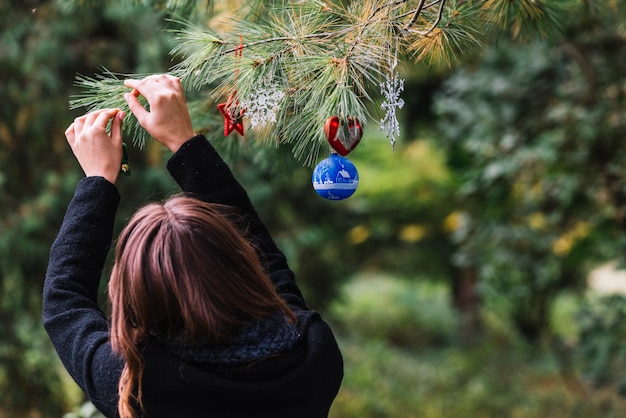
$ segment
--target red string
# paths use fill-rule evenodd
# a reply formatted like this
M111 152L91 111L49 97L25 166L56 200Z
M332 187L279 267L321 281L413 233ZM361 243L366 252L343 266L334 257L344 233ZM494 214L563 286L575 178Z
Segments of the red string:
M240 34L240 42L237 46L235 50L235 57L239 59L242 57L243 47L244 47L242 34L241 36ZM235 70L235 79L236 79L238 72L238 66Z
M233 84L229 97L227 101L227 108L230 109L233 99L236 93L236 86L239 70L240 60L242 56L244 46L243 41L243 37L244 36L240 35L240 42L235 48L235 57L237 61L235 65L235 69L234 73Z

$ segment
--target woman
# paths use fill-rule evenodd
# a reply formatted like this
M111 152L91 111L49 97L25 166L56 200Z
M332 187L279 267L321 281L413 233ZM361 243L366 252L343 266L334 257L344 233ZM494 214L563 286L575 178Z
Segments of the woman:
M51 251L43 295L43 323L64 365L95 406L108 417L325 417L338 390L343 376L342 358L331 330L318 314L308 309L285 259L230 170L205 138L194 134L179 79L166 75L158 75L124 82L131 89L125 97L131 111L150 135L174 153L166 167L185 193L161 203L152 203L138 210L119 236L109 284L110 322L97 304L99 281L112 236L113 223L120 197L115 186L122 158L121 126L125 114L117 109L99 110L76 119L64 133L86 176L79 182ZM149 112L138 101L139 94L149 101Z

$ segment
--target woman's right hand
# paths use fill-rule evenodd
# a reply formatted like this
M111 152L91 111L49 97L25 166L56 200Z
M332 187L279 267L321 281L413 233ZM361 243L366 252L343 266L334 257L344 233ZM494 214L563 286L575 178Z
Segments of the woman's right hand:
M195 136L180 80L173 76L165 74L149 76L141 80L129 79L124 81L124 85L134 90L124 95L131 111L135 116L142 127L155 139L160 142L173 152L177 151L183 143ZM137 98L140 94L148 101L150 109L146 110L139 102Z

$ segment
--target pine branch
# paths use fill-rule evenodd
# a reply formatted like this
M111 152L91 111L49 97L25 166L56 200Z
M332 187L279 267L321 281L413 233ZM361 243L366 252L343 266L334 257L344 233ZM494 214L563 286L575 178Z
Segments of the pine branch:
M481 4L474 2L467 2L457 5L453 2L452 7L444 10L438 8L436 20L440 23L438 28L429 28L426 32L409 28L409 32L418 34L406 50L416 54L415 60L436 67L444 67L449 68L461 62L465 57L474 54L484 46L484 34L480 29L483 25L484 21ZM433 12L426 9L427 21L431 20Z
M411 19L406 25L403 30L409 30L417 21L423 9L425 4L425 0L420 0L415 10L411 13L412 15Z
M439 0L435 1L428 6L438 4L438 11L436 17L433 21L430 27L425 31L415 31L418 35L426 36L432 32L438 26L442 19L446 2L446 0ZM416 14L419 19L419 11L415 11L414 17Z
M314 9L303 7L296 9L292 6L277 8L273 14L274 18L249 28L244 21L238 25L246 35L247 41L243 43L243 57L236 57L237 39L225 40L205 29L189 28L179 32L178 45L184 45L185 58L173 71L196 88L214 86L213 93L219 97L235 91L241 101L264 79L276 81L288 92L285 108L300 115L307 114L316 115L310 121L315 128L297 128L282 117L277 120L275 131L270 135L282 143L294 143L295 158L316 158L325 141L322 128L326 119L335 114L360 118L364 124L368 118L365 100L370 100L371 87L379 84L383 65L393 33L389 32L385 37L380 38L380 29L388 27L382 7L370 1L365 6L352 10L337 8ZM210 41L210 45L202 41L198 44L197 39ZM405 2L394 2L393 7ZM257 38L266 34L274 36ZM225 73L217 68L227 68Z
M123 125L123 134L127 137L132 137L132 144L142 149L150 135L142 128L132 114L122 95L131 91L123 85L123 78L140 78L145 76L129 76L125 77L119 74L115 74L103 68L103 74L94 76L95 78L79 75L76 79L75 85L81 89L82 93L74 95L70 98L70 109L85 108L88 112L100 109L111 108L118 108L126 112L127 116ZM147 103L144 98L140 96L139 100L147 109Z
M552 37L561 32L565 20L563 16L578 3L571 0L552 1L546 0L520 0L516 1L502 0L486 0L482 8L489 32L508 33L514 39L525 41L531 39Z
M372 116L368 112L368 104L380 97L379 86L390 74L391 64L399 56L409 56L415 61L435 65L454 66L469 54L475 53L500 30L520 39L532 36L548 36L559 29L559 20L570 1L554 2L532 0L382 0L314 0L265 2L258 0L235 14L228 24L229 30L224 33L213 30L207 24L208 18L171 19L176 28L172 55L180 58L180 62L171 69L171 73L181 78L186 88L207 94L216 102L230 97L243 104L261 88L273 88L285 92L278 106L280 110L273 125L247 131L262 143L291 146L294 156L308 164L312 163L327 146L323 131L324 122L329 116L357 117L364 126ZM95 78L80 77L76 84L83 89L83 94L72 101L72 107L85 106L92 109L111 105L122 108L126 106L120 94L121 81L109 72ZM158 4L178 10L188 7L200 7L193 1L169 0ZM132 122L127 126L135 135L141 130ZM142 147L146 138L145 133L133 142ZM213 2L204 1L204 8Z

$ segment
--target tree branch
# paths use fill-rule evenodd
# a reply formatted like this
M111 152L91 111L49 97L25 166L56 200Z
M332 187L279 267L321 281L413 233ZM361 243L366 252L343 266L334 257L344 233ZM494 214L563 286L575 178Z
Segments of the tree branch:
M297 41L301 39L311 39L318 38L322 39L326 37L330 38L337 35L338 31L334 33L326 32L324 33L318 33L310 34L300 37L294 37L290 36L270 38L257 41L246 44L242 44L244 48L247 48L274 42ZM222 51L219 56L227 55L236 52L240 44L238 42L237 44L230 42L220 42L226 44L232 44L236 46L230 49Z
M414 31L414 33L416 33L420 35L425 36L429 34L435 29L442 19L444 6L445 6L446 0L438 0L429 4L427 7L431 6L439 2L439 6L438 15L436 19L433 23L431 27L426 31Z
M415 23L419 17L424 6L426 0L420 0L420 2L417 7L413 13L413 15L410 21L405 25L404 30L407 30Z

